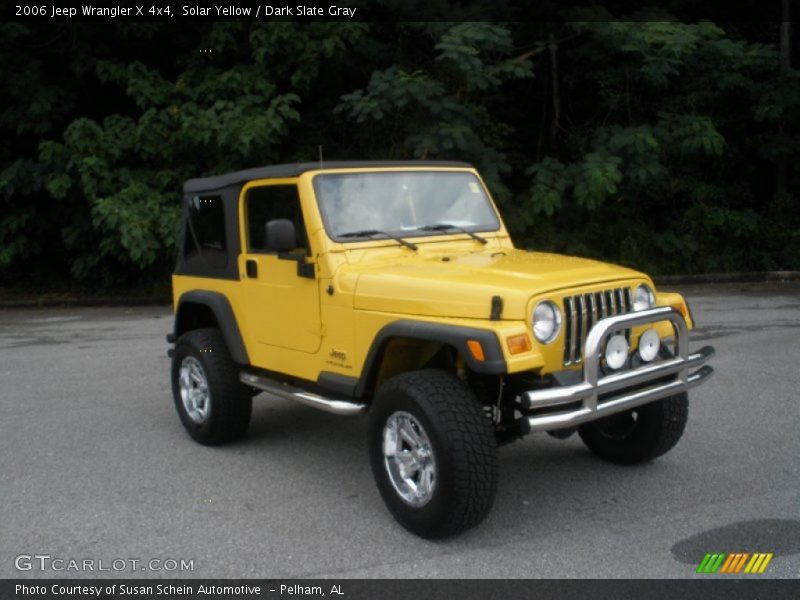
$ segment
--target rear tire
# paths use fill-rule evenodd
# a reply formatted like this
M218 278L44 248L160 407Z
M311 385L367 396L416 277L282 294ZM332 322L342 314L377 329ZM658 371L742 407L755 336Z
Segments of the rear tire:
M249 424L252 408L251 390L239 381L239 368L232 360L220 331L214 328L193 330L181 335L176 344L172 364L172 387L175 406L182 423L189 434L195 441L205 445L219 445L241 438L245 433Z
M579 429L579 435L588 448L600 458L617 464L628 465L643 463L655 459L672 449L679 441L684 431L688 418L688 394L684 392L679 394L583 425Z
M497 448L492 426L471 390L455 376L440 370L422 370L400 374L390 379L380 387L371 410L368 442L371 465L380 492L390 512L402 526L421 537L436 538L457 534L480 523L491 509L498 485Z

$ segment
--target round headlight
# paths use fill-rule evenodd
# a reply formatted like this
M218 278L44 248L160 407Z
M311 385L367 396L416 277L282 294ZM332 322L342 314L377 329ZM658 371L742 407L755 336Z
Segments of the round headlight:
M561 313L558 307L552 302L547 300L539 303L533 311L533 333L537 340L545 344L551 343L558 335L561 327Z
M621 368L625 363L628 357L629 345L624 335L618 334L611 337L606 344L605 357L606 365L611 369L615 370Z
M656 330L651 328L646 330L639 338L638 351L640 358L645 362L649 362L655 359L658 354L660 347L660 338Z
M633 301L633 307L634 311L640 311L652 308L655 306L655 296L650 287L644 284L640 284L635 291Z

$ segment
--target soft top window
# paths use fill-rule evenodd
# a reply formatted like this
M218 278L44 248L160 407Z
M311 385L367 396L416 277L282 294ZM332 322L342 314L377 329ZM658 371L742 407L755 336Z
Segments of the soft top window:
M225 227L225 215L221 196L203 196L195 195L188 198L187 203L187 215L186 230L184 238L184 258L187 263L197 265L202 264L207 267L220 269L226 267L228 260Z

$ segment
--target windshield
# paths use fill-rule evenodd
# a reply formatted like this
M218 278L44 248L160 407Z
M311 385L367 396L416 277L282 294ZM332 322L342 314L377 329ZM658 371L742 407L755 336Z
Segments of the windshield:
M320 174L314 178L315 191L328 234L337 241L353 241L362 232L386 232L401 236L441 235L445 232L457 234L457 229L431 229L436 225L445 224L470 231L495 231L501 228L495 212L480 182L474 174L466 172L405 171L401 172Z

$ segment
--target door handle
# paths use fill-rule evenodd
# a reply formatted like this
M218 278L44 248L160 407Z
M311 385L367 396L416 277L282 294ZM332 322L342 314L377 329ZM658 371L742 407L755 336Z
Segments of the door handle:
M258 265L256 259L246 259L246 273L249 278L258 278Z

